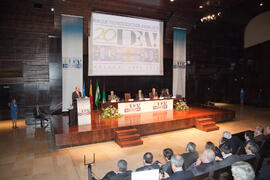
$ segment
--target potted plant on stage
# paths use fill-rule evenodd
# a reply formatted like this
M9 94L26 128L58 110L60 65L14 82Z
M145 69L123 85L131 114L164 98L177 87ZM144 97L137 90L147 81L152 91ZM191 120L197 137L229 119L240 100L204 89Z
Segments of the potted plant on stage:
M108 108L102 109L101 118L107 118L105 119L112 118L117 118L122 116L122 115L118 113L118 109L111 105L110 106L106 107Z
M190 110L191 108L187 105L185 101L181 100L179 100L176 104L175 102L174 109L178 111Z

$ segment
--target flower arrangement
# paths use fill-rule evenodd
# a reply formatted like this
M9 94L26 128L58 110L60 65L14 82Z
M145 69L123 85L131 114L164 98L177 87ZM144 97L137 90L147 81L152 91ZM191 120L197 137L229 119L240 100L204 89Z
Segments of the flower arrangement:
M175 102L174 109L178 111L188 110L192 109L186 104L186 102L182 100L179 100L176 104Z
M121 117L121 114L118 113L118 109L111 105L110 106L106 107L108 108L102 109L101 118L107 118L105 119L110 118Z

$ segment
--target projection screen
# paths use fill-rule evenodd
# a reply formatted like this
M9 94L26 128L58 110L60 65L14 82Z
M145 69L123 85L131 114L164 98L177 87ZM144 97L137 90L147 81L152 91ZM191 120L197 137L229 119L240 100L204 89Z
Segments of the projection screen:
M155 75L163 75L163 22L158 20L154 20L139 18L119 16L99 13L92 13L91 22L91 33L89 39L89 59L88 76L119 76L126 75L130 76Z

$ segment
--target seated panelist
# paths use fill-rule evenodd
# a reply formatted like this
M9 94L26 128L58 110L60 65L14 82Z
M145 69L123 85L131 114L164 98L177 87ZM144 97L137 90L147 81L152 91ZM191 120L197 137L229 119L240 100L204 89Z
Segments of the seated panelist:
M163 97L168 98L172 97L171 96L169 92L169 91L168 87L167 90L166 88L163 94Z
M144 95L142 94L142 90L138 90L138 94L136 95L136 99L139 99L140 100L144 98Z
M117 97L114 93L114 91L110 91L110 95L108 95L108 99L109 101L116 100L114 101L119 101L119 97Z
M157 93L155 88L152 88L152 92L149 93L149 98L154 99L158 99L158 93Z

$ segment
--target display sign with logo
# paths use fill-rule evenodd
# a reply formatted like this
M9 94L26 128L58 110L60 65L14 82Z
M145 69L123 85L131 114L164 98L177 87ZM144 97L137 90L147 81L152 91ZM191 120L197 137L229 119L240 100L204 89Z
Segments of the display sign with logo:
M140 113L145 112L160 111L169 110L173 110L173 99L168 99L166 100L162 100L146 101L134 102L130 102L118 103L118 112L121 114L125 114Z
M78 125L91 124L91 114L90 103L90 99L88 98L78 98L77 101L77 109L78 121Z

